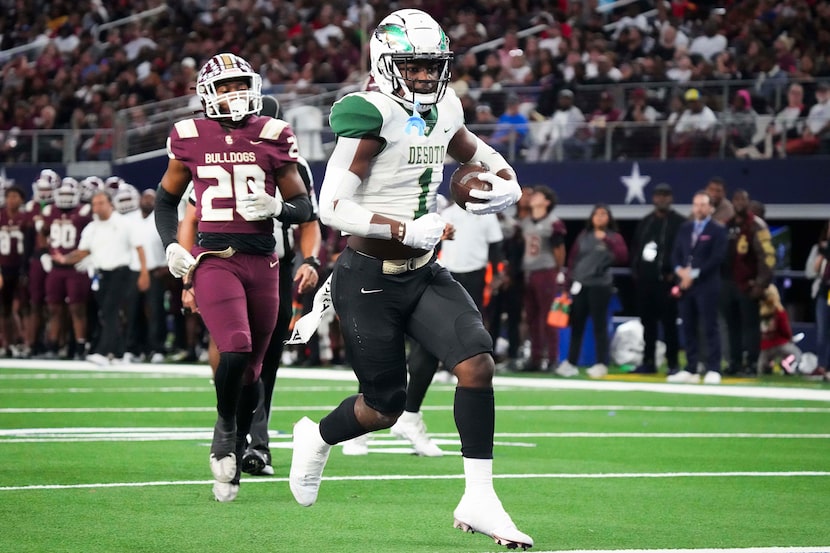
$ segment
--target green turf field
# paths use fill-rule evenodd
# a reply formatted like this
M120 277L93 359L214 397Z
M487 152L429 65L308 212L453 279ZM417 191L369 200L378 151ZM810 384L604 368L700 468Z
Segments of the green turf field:
M99 372L82 363L65 365L88 370L56 370L45 364L0 369L0 552L347 552L485 552L505 550L484 536L465 534L452 528L452 512L464 488L452 411L453 386L433 385L424 410L426 424L447 454L441 458L419 458L387 432L374 434L367 457L347 457L335 446L330 457L317 504L307 509L296 505L287 486L291 425L303 415L318 419L355 388L349 372L286 370L277 385L272 423L275 477L244 477L237 501L223 505L212 500L208 447L215 418L214 395L206 367L192 368L190 374L170 374L153 365L130 366L136 373ZM611 378L603 382L498 377L497 382L496 488L517 525L537 541L533 551L803 547L830 551L830 387L816 383L793 387L731 383L715 389L661 384L657 379ZM739 397L698 393L727 391Z

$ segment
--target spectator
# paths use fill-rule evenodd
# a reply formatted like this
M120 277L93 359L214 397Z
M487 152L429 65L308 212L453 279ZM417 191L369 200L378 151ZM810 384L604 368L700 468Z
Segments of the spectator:
M476 131L477 135L490 144L491 137L494 133L499 120L493 115L491 105L484 103L479 103L475 109L475 116L474 123L476 126Z
M823 226L817 243L812 246L805 267L805 276L812 279L811 296L814 302L816 326L816 352L818 359L818 368L826 372L830 367L830 231L830 222L826 221Z
M558 99L558 109L551 118L541 123L539 144L534 144L533 152L529 152L527 161L540 161L560 160L564 159L565 142L574 137L578 130L584 130L585 119L581 110L573 105L574 93L570 90L564 89L559 92ZM579 145L578 138L575 143Z
M693 64L689 55L684 52L677 52L674 57L674 63L672 67L666 71L666 77L670 80L682 84L686 83L692 78L693 70Z
M683 111L674 127L672 137L672 145L673 155L677 157L709 157L713 152L715 144L714 138L718 123L717 117L711 109L703 103L700 92L695 88L685 91L684 98L687 103L687 108Z
M750 95L747 90L742 89L737 91L733 98L732 104L723 116L727 143L730 153L736 155L737 150L749 146L756 131L756 122L758 115L752 107Z
M786 88L789 80L788 74L779 67L773 52L768 51L762 51L758 59L758 70L753 87L756 95L764 99L769 104L773 106L778 94Z
M736 157L741 158L757 159L761 158L769 159L776 153L782 157L786 157L788 148L791 154L796 154L801 147L800 141L805 125L804 121L809 113L804 103L804 91L802 85L798 83L793 83L788 87L787 98L787 105L776 114L774 120L766 129L765 136L762 141L736 151Z
M719 53L727 49L728 43L727 39L724 35L719 33L721 30L715 20L709 20L704 25L703 34L693 39L689 47L689 54L700 54L705 60L710 61Z
M735 210L730 200L726 198L726 191L725 180L720 177L716 176L709 179L705 191L709 195L710 203L714 210L712 216L714 220L724 225L735 215Z
M713 219L714 209L709 195L703 190L694 195L692 207L692 220L686 222L679 228L672 252L672 264L679 282L675 290L679 297L679 312L682 320L687 362L687 368L668 375L667 381L678 383L697 383L700 379L697 369L700 346L698 339L698 329L702 326L707 354L704 384L719 384L721 380L721 350L717 309L720 292L720 270L726 254L727 236L724 227Z
M517 94L508 94L506 110L498 119L496 128L492 135L486 141L503 155L512 159L518 155L526 146L529 127L529 119L519 111L521 102Z
M470 47L483 43L487 38L487 31L484 25L479 21L475 9L471 7L461 7L458 12L456 25L450 28L449 33L454 49L458 53L466 52Z
M672 208L673 195L671 186L661 182L654 189L652 199L654 210L637 224L631 246L631 267L636 289L637 309L644 331L644 347L642 363L631 372L643 374L652 374L658 372L655 357L659 323L662 327L669 373L673 373L679 370L678 352L679 348L677 321L678 316L677 299L670 293L675 280L672 262L672 250L677 232L686 219Z
M613 291L613 278L610 267L626 264L628 256L628 251L625 243L618 231L610 209L605 204L597 204L592 211L585 228L576 238L569 253L567 278L572 299L570 318L571 335L567 360L561 364L555 372L561 376L574 376L578 374L577 366L582 345L583 336L588 317L592 318L595 344L595 364L585 372L592 378L603 378L608 372L609 339L607 326L608 308Z
M830 154L830 83L822 82L817 85L816 90L816 104L811 107L807 117L806 128L802 136L802 140L807 150L812 144L812 151L818 151L823 154Z
M611 93L606 90L600 93L598 108L592 112L588 119L588 129L589 133L584 143L583 150L583 159L589 160L602 154L606 149L606 136L610 127L614 128L613 124L620 120L622 116L622 112L614 106L614 99Z
M780 295L777 288L774 284L770 284L765 291L759 306L760 338L760 353L757 363L757 377L761 376L767 372L771 372L771 364L778 360L786 373L793 374L797 369L800 363L802 353L799 347L795 345L788 315L781 302Z
M557 203L557 196L549 186L540 185L534 188L529 198L530 214L519 221L525 247L522 262L522 271L525 277L524 308L531 348L529 361L523 370L530 371L538 371L543 369L543 360L546 354L547 370L552 372L558 365L560 356L559 349L559 329L547 325L546 320L550 307L565 281L565 267L566 255L565 244L566 228L563 222L553 213Z
M620 158L637 158L652 157L656 155L660 139L659 130L655 124L660 117L660 113L652 106L647 103L647 94L644 88L636 88L631 91L628 102L627 109L620 119L624 124L616 128L613 144L616 150L615 157Z
M667 61L674 59L675 53L678 49L682 49L686 50L688 48L689 40L687 36L673 25L666 23L660 29L659 39L652 53Z
M776 259L769 230L765 222L749 211L750 198L747 191L739 189L733 193L734 216L726 223L728 239L727 253L724 265L720 299L720 310L725 322L729 341L729 357L726 374L739 374L747 369L753 374L757 363L760 345L759 303L772 279Z
M63 161L64 137L62 133L58 132L47 132L56 129L56 119L57 113L54 107L50 105L46 105L40 109L40 115L36 120L37 130L41 131L36 138L37 153L37 163L58 163Z

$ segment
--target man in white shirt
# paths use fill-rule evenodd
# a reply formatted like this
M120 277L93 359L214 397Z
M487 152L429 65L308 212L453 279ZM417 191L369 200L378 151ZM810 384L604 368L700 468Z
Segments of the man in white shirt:
M587 129L583 112L573 104L574 100L574 93L570 90L564 89L559 92L558 100L559 105L557 110L550 119L540 124L544 127L540 133L539 147L542 153L529 153L530 158L538 155L538 159L528 159L528 161L541 161L562 160L564 155L563 146L565 141L573 137L579 128Z
M712 151L714 135L717 123L717 117L711 109L703 103L700 92L696 89L688 89L684 95L684 99L687 103L687 108L678 119L673 131L672 142L673 154L678 157L708 157Z
M166 325L166 314L164 306L164 297L169 277L164 246L156 230L154 217L155 199L156 193L154 189L146 189L141 193L138 213L142 216L135 225L142 242L142 246L144 250L147 268L150 278L149 288L143 293L138 293L138 299L136 303L141 313L146 313L146 335L143 344L149 359L153 363L160 363L164 361L164 353L167 330Z
M699 54L704 57L707 61L712 61L715 55L723 51L727 48L728 42L726 37L718 33L719 29L718 24L714 21L710 20L704 26L704 34L695 38L691 43L689 50L689 54Z
M124 331L120 321L124 304L125 292L131 284L131 272L129 266L134 251L138 256L141 267L136 285L141 292L148 290L150 282L143 246L126 219L115 210L110 196L105 190L95 194L91 204L95 219L84 228L77 249L65 255L59 254L52 256L57 263L74 265L89 255L100 276L99 289L96 293L101 331L99 338L87 360L97 364L111 364L114 358L122 356L124 352Z
M441 263L464 288L470 295L479 311L483 314L487 264L492 261L494 270L503 259L502 243L503 239L502 229L496 214L476 215L463 209L454 202L439 212L443 220L455 227L455 234L453 240L444 240L441 244ZM418 431L421 419L420 410L429 386L438 369L439 360L415 340L410 340L410 353L408 359L409 379L404 414L390 430L393 435L410 440L418 455L434 457L443 455L443 451L423 432Z

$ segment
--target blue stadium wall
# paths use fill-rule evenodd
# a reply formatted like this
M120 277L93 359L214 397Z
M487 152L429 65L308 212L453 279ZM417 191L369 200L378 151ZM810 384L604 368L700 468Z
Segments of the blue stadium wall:
M710 177L717 175L726 179L729 189L742 188L749 190L753 198L770 205L799 204L816 208L818 204L830 205L830 158L811 157L786 160L762 160L750 161L728 160L653 160L606 162L563 162L547 164L515 164L522 185L546 184L553 187L558 194L560 205L606 203L616 206L650 203L650 192L658 183L665 182L672 185L676 203L690 203L695 191L704 187ZM141 161L113 165L112 172L140 189L156 187L166 167L167 157L162 155ZM40 167L28 166L6 166L0 170L28 190ZM318 188L325 168L323 163L316 163L311 165ZM446 193L446 183L454 167L448 166L445 172L442 192ZM65 174L66 167L53 167L61 174Z

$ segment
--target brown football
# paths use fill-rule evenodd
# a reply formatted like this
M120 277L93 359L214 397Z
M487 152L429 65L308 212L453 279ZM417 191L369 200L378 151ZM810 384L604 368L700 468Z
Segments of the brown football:
M476 203L480 203L484 201L470 196L469 192L473 189L486 190L491 190L492 187L490 183L481 180L477 177L486 171L481 165L472 163L460 165L453 173L450 180L450 191L452 200L460 207L464 209L467 202Z

